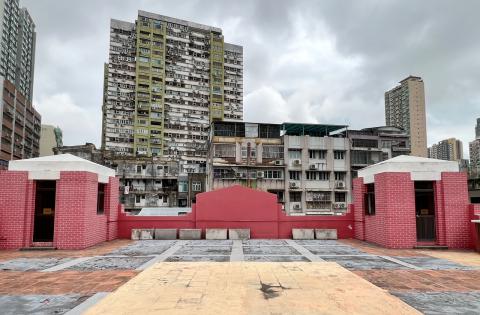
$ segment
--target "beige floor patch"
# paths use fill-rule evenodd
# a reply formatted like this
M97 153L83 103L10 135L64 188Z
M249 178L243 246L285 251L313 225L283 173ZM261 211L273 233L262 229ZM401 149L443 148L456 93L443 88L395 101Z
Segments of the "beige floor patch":
M87 314L227 314L419 314L416 310L379 288L364 280L335 263L318 262L314 263L256 263L252 262L212 263L168 263L162 262L154 265L131 280L90 309Z

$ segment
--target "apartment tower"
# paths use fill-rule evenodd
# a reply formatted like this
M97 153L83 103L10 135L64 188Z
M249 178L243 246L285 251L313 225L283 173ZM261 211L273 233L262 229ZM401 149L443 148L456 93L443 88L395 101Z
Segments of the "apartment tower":
M0 119L0 168L5 168L9 160L35 157L39 155L40 124L41 115L32 107L35 42L35 25L27 10L19 7L19 0L0 0Z
M427 157L426 111L425 106L424 82L420 77L410 76L399 82L401 84L385 93L385 107L386 125L398 127L403 129L410 135L411 155L423 157Z
M441 141L437 144L433 144L432 147L428 147L428 157L430 158L460 162L463 158L463 142L454 138L450 138Z
M205 162L210 123L219 120L241 121L243 117L243 50L241 46L225 43L221 29L209 26L142 11L138 11L138 19L133 23L111 19L109 63L105 65L102 149L113 151L117 155L124 155L140 157L168 157L176 160L180 159L192 164Z

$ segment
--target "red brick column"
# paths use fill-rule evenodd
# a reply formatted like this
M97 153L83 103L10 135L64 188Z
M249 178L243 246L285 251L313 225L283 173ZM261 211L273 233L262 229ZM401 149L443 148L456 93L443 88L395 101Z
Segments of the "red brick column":
M453 248L470 248L473 246L470 233L470 220L469 203L467 181L467 177L466 173L458 172L443 172L441 176L441 181L443 196L445 234L446 246Z
M364 195L366 191L366 187L364 184L363 178L354 178L353 181L353 192L352 194L353 198L353 202L354 208L353 206L354 216L354 232L355 238L361 240L365 240L365 232L364 227L365 229L364 223L365 225L364 219L365 215L364 202Z
M55 222L54 245L60 249L80 249L85 248L106 240L107 234L106 225L106 214L97 215L98 176L94 173L86 172L67 171L60 174L60 180L57 181L56 204Z
M445 216L444 193L442 182L441 180L434 183L435 205L435 216L436 234L437 244L442 246L446 246L446 235Z
M110 177L108 183L105 188L105 213L107 217L107 240L115 240L118 236L118 226L119 192L119 182L118 178Z
M34 204L35 186L34 182L28 179L28 172L20 171L0 171L0 249L15 249L30 246L32 241L32 224L34 213Z
M365 219L366 240L377 243L389 248L413 248L416 244L416 224L414 182L411 179L410 173L390 172L375 174L375 192L376 214L372 216L366 216Z

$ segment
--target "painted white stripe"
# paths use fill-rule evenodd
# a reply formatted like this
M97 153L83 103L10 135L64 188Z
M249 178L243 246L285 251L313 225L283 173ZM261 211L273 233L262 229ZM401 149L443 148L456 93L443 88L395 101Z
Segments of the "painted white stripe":
M234 239L230 257L230 261L243 261L245 260L242 243L242 240L235 240Z
M62 270L78 264L94 258L95 257L80 257L82 258L77 258L72 260L55 266L42 270L40 271L43 272L53 272Z
M295 249L301 254L308 259L313 262L323 262L324 260L319 257L315 255L306 248L292 240L286 240L289 246L293 247Z
M104 298L110 293L108 292L98 292L86 300L82 303L78 305L74 308L64 314L67 315L79 315L83 314L90 308L96 304Z

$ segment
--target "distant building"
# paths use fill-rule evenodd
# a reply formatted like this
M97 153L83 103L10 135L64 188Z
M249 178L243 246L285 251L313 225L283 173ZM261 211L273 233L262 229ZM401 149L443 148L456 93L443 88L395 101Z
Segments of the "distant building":
M32 105L10 81L4 80L0 75L0 123L1 127L0 132L0 168L5 168L9 160L25 159L39 156L39 147L41 128L41 115L34 109Z
M358 170L370 165L398 156L410 154L410 137L403 129L391 126L384 126L380 127L365 128L360 130L349 130L345 132L350 141L351 171L353 178L357 177Z
M348 138L341 134L332 134L344 130L346 126L292 123L272 124L237 122L214 122L212 126L207 163L207 191L238 185L246 186L276 194L279 202L284 204L285 213L292 215L329 215L345 213L347 204L350 200L350 148Z
M427 144L426 117L424 83L420 77L410 76L400 82L400 85L390 90L385 93L385 107L386 125L391 126L395 126L404 129L410 137L411 151L411 155L423 157L427 157Z
M475 128L475 139L480 139L480 118L477 118L477 122Z
M34 70L35 50L36 35L35 30L35 25L26 8L19 8L19 0L0 0L0 60L0 75L15 85L16 89L29 101L32 102Z
M457 161L459 162L463 160L463 142L454 138L450 138L441 141L437 144L433 144L432 146L428 148L428 156L429 158L445 160L452 161Z
M81 158L87 160L94 162L98 164L105 165L104 156L103 151L96 148L94 144L90 143L87 143L83 145L65 146L57 147L53 148L54 153L55 155L62 154L70 154Z
M59 127L57 127L50 125L41 125L40 148L40 156L45 156L54 155L54 148L58 148L63 146L62 131Z
M40 122L41 118L32 105L33 80L35 47L35 25L27 10L19 7L19 0L0 0L0 124L0 169L7 167L7 161L12 160L36 157L39 155Z

